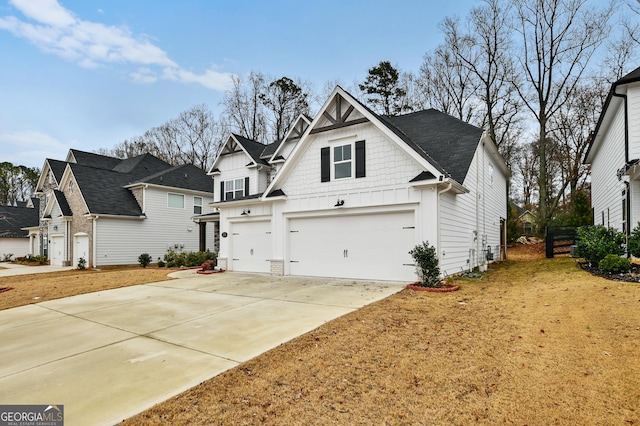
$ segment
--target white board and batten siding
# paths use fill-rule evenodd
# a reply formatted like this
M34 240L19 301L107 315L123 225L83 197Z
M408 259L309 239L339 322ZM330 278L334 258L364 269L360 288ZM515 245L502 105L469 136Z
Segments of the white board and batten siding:
M611 121L606 129L600 129L606 132L606 136L597 148L598 152L593 158L591 165L592 186L591 184L592 204L594 211L594 224L622 229L622 192L625 188L624 182L618 179L616 171L625 165L624 140L624 105L620 102Z
M408 252L417 244L423 231L421 225L416 223L416 214L420 201L420 191L411 187L408 182L423 171L422 167L370 122L313 135L281 188L288 196L280 214L274 215L279 238L274 241L274 258L284 259L284 273L292 275L320 276L414 282L416 276L412 260ZM328 182L321 182L320 169L320 148L356 143L365 140L366 160L366 176L362 178L332 179ZM344 206L336 207L337 199L344 200Z
M96 265L106 265L137 264L140 253L148 253L154 262L163 257L169 249L176 251L199 251L199 234L198 225L193 222L194 210L193 196L196 194L148 187L144 193L146 219L140 219L101 217L95 222L97 236L96 259ZM184 208L176 208L168 207L168 193L184 194ZM210 197L203 197L202 213L208 213L213 210L207 205L212 201ZM212 247L213 243L212 239L208 239L206 244Z
M490 247L495 259L498 259L501 240L501 219L506 218L506 183L499 164L489 148L480 143L477 148L463 185L471 192L455 195L449 191L441 194L439 199L440 265L442 271L447 274L455 274L472 269L483 263L485 254L486 246Z

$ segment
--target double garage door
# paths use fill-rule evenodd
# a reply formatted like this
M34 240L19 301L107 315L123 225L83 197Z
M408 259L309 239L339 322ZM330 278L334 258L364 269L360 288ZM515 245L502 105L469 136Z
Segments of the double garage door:
M286 261L289 267L286 273L293 275L415 282L415 269L412 258L408 253L415 245L414 212L402 212L304 218L293 218L289 220L285 246L287 250ZM270 261L272 257L271 221L233 223L232 228L231 239L232 270L243 272L270 272Z
M405 281L410 282L415 280L415 269L412 258L408 253L415 245L415 221L413 212L386 213L290 219L288 232L289 270L291 275L298 275L396 281Z

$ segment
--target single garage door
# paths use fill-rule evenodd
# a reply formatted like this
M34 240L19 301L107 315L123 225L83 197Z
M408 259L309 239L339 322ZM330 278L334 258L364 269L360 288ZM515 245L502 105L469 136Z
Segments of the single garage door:
M64 259L64 236L52 236L50 241L49 254L50 264L56 266L62 266Z
M232 261L231 270L245 272L270 272L270 260L272 257L272 249L271 226L270 221L260 221L256 222L250 222L232 223L231 245Z
M291 275L300 275L413 282L416 277L412 258L408 253L415 245L414 212L398 212L392 213L291 219L289 223L289 258Z

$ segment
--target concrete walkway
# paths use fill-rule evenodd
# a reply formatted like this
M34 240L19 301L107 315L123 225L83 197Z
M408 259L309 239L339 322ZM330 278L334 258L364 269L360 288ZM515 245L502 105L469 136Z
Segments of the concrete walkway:
M228 272L205 276L192 270L175 273L180 279L87 294L0 311L0 404L64 404L65 425L109 425L114 424L329 321L401 290L403 283L379 283L345 280L263 276Z
M73 266L66 267L46 265L34 266L29 266L4 262L0 262L0 268L5 268L0 270L0 277L8 276L21 275L41 273L62 271L74 269Z

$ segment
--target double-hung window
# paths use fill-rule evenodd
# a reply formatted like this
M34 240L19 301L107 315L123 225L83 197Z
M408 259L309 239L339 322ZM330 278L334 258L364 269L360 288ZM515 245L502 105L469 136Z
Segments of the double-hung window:
M244 184L246 180L242 179L237 179L224 182L224 200L232 200L240 198L244 196L245 190Z
M194 196L193 199L193 213L198 215L201 214L202 214L202 201L203 201L202 197L196 196Z
M352 177L352 147L351 143L346 145L336 146L333 149L334 177L336 179L348 178Z
M342 145L334 145L330 147L322 147L320 153L320 166L321 182L328 182L334 179L362 178L366 177L366 159L365 140L357 141L356 142Z

